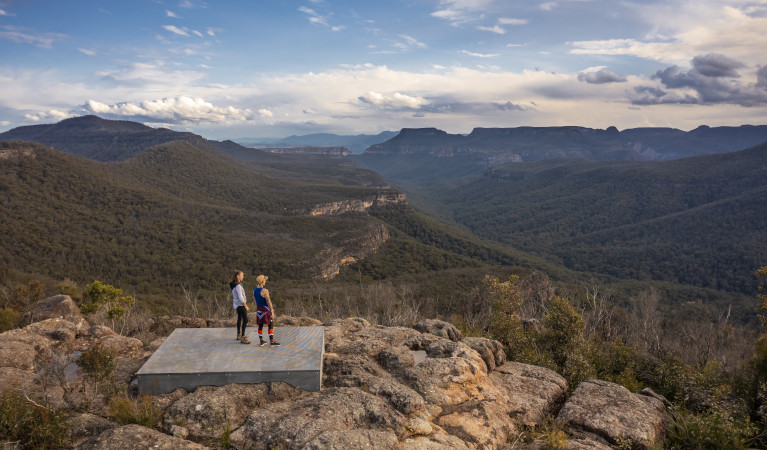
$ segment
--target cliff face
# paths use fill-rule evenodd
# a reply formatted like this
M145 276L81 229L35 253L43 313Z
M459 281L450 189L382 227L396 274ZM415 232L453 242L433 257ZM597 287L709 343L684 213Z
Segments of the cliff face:
M317 155L341 157L351 155L351 152L346 147L340 146L321 147L317 146L303 146L301 147L275 148L265 148L261 150L271 153L282 154L300 154Z
M374 253L389 239L390 235L389 231L383 224L373 224L368 227L367 233L356 239L352 239L337 247L328 247L317 256L320 260L319 266L320 278L327 279L331 279L338 275L342 267L364 259Z
M365 212L370 208L374 206L381 206L395 204L401 204L406 203L406 196L403 192L389 191L378 193L375 197L359 200L361 199L347 200L334 202L317 205L308 212L309 215L314 216L337 215L343 214L349 212Z

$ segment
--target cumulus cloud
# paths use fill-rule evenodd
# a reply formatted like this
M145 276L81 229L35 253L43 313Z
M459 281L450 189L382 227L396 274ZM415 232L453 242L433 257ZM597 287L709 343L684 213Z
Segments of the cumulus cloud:
M675 65L658 71L651 78L660 82L670 92L648 89L635 90L638 95L631 100L635 104L648 104L687 103L708 104L729 103L747 107L763 104L767 104L767 91L762 87L765 83L765 72L762 67L756 70L754 83L747 80L742 80L739 70L746 68L745 64L720 54L709 54L694 57L692 61L692 68L686 71Z
M56 110L51 110L32 114L25 114L25 118L29 120L34 122L45 121L53 121L57 122L75 116L74 114L60 111Z
M242 121L252 119L253 115L251 109L242 109L231 106L222 107L216 106L202 98L186 96L178 96L178 97L149 100L138 103L128 102L115 103L110 105L93 100L88 100L83 107L86 111L90 113L124 117L137 117L143 120L160 121L171 123L204 122L219 122Z
M621 76L614 72L605 69L601 69L596 71L585 72L578 74L578 80L584 82L591 84L600 84L622 82L627 82L626 78Z
M361 102L378 107L389 109L416 109L428 103L428 101L422 97L415 96L411 96L397 92L387 95L372 91L368 92L368 93L358 97Z

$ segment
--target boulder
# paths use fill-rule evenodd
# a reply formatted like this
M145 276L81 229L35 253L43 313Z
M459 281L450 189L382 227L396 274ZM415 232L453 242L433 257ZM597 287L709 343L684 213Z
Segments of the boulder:
M504 403L485 398L468 401L449 409L449 414L444 414L438 418L437 424L450 434L456 436L473 447L482 448L496 448L506 442L510 433L517 431L514 425L509 422Z
M78 326L76 324L61 318L51 318L36 322L35 322L25 327L24 330L33 333L46 337L53 340L68 343L72 343L79 332Z
M518 426L534 427L545 422L549 416L556 413L564 402L568 387L567 381L561 376L552 370L541 367L529 365L517 362L506 362L488 376L496 387L504 389L508 392L509 401L508 406L508 413Z
M478 337L468 337L461 340L461 342L465 344L477 352L481 356L487 367L488 372L492 372L497 366L503 365L506 361L506 355L504 351L503 346L499 341Z
M270 403L296 399L306 395L306 391L282 382L255 384L232 384L220 387L206 386L198 387L194 392L179 399L168 407L163 417L163 426L167 432L172 433L174 426L181 424L188 430L190 435L200 437L218 438L227 426L231 429L238 428L252 411Z
M102 325L96 325L91 327L89 331L89 336L95 339L99 339L106 336L118 334L110 328Z
M165 316L152 319L150 324L148 326L148 330L158 336L168 336L177 328L207 328L207 320L199 318L191 318L179 316Z
M326 351L335 353L364 355L372 357L376 356L382 351L398 344L405 344L415 340L421 334L411 328L399 327L368 326L354 331L347 330L345 335L341 338L334 338L329 343L326 339Z
M325 342L326 346L337 338L345 336L348 333L356 332L365 327L370 327L370 323L366 320L362 318L350 318L346 319L335 319L324 324L325 328L324 333Z
M118 427L119 424L90 413L82 413L80 414L75 414L69 417L67 423L67 433L72 443L76 445L88 438L96 437L105 431Z
M87 440L81 443L75 448L79 450L143 450L147 449L172 450L186 450L207 449L208 447L189 441L174 437L148 427L144 427L139 425L132 424L106 430L98 436Z
M57 318L66 320L76 325L78 331L82 329L86 329L90 327L74 301L67 295L57 295L52 297L39 301L32 305L26 314L30 322L36 322L44 320Z
M399 345L386 348L377 355L377 361L382 367L390 372L396 372L405 368L412 367L415 363L415 359L409 348L403 345Z
M450 358L431 358L413 367L406 369L403 373L404 380L417 392L422 395L427 403L442 405L454 405L464 402L480 395L487 383L487 376L484 364L477 356L480 362L460 357L452 357Z
M380 449L391 449L398 448L398 440L396 434L392 431L362 430L356 429L354 430L332 430L323 432L301 447L302 450L318 450L323 449L334 450L359 449L363 448Z
M652 448L660 442L664 435L667 417L663 402L657 398L632 393L622 386L602 380L589 380L579 384L560 411L556 419L557 424L569 427L573 432L583 431L592 433L603 438L612 445L616 445L621 441L630 440L635 448Z
M21 341L11 340L3 340L0 334L0 367L9 367L26 370L33 370L37 353L34 346Z
M463 338L461 332L453 325L447 322L434 319L425 319L413 326L414 329L423 333L428 333L454 341L459 341Z
M276 323L274 324L277 326L316 326L323 325L321 321L306 316L296 317L283 315L279 315Z
M97 344L101 345L102 347L111 351L117 355L127 355L142 349L143 344L140 340L133 338L115 334L105 335L97 340Z
M337 433L346 433L357 442L362 442L366 439L386 444L392 435L399 440L408 434L405 426L405 418L399 413L391 409L381 398L358 389L346 388L333 388L313 393L294 401L269 404L253 412L241 427L231 434L230 439L237 447L274 448L300 448L311 443L316 447L325 439L334 445L344 445ZM367 434L360 431L376 431L383 434Z

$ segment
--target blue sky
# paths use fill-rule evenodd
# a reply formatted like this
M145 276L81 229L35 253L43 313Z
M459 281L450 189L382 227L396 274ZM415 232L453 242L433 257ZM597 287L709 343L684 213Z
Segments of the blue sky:
M273 137L324 132L343 134L374 133L406 127L435 127L454 133L468 133L475 127L497 127L577 125L597 128L667 126L688 130L701 125L767 124L767 1L711 0L616 1L588 0L519 1L497 0L401 0L209 1L190 0L76 1L0 0L0 131L23 125L57 122L67 117L90 114L195 132L210 138Z

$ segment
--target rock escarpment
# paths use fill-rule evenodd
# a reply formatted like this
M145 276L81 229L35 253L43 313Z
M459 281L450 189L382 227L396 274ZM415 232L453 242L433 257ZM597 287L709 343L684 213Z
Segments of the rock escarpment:
M582 382L569 397L567 380L549 369L508 361L499 342L484 338L464 337L451 324L427 319L411 327L377 327L360 318L338 319L325 323L325 353L322 391L310 393L282 382L197 388L193 393L180 390L151 398L152 408L159 413L152 427L118 423L107 406L106 395L90 390L80 370L71 370L73 350L83 351L97 344L112 349L118 361L118 383L129 383L137 370L158 346L162 338L145 345L136 339L119 335L105 326L91 326L73 311L70 320L52 317L0 335L0 391L19 390L33 400L56 410L69 410L69 446L84 449L165 448L204 448L226 444L238 448L381 448L385 449L478 448L517 448L522 432L555 419L571 435L567 448L603 448L628 442L635 448L653 448L663 436L666 417L662 400L650 395L633 394L618 385L597 380ZM229 322L172 317L153 321L158 331L172 330L173 326L232 326ZM39 310L33 308L31 317L42 317L41 311L52 306L65 310L70 298L62 296L39 303ZM310 319L281 317L285 324L318 323Z

